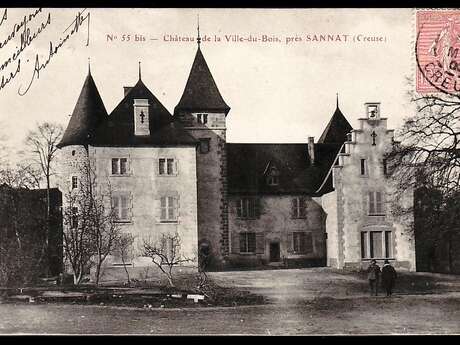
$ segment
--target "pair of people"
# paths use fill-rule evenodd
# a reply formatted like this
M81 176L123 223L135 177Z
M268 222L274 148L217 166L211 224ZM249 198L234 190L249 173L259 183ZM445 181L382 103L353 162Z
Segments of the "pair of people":
M380 268L377 264L376 260L372 260L370 265L367 270L370 289L371 295L373 294L378 295L378 284L380 273L381 275L382 284L386 292L386 296L388 297L392 295L392 291L397 275L395 270L390 264L388 260L385 260L381 271Z

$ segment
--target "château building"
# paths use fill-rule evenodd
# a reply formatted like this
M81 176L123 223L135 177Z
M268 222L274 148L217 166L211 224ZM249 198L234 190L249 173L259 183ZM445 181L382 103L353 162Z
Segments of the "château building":
M60 145L60 169L59 186L64 196L79 184L81 171L79 167L84 160L90 160L99 181L109 181L112 189L112 203L117 211L117 220L124 231L133 234L136 241L164 233L179 233L183 251L191 256L200 252L208 254L212 268L275 266L329 266L339 268L367 266L370 259L390 259L399 267L415 270L414 240L404 228L404 221L391 213L395 201L391 180L386 175L386 164L383 157L393 144L393 131L387 128L387 120L382 116L380 103L365 103L359 129L353 129L340 109L337 101L336 109L318 141L309 136L307 142L296 144L261 144L227 143L226 138L226 118L231 110L219 91L199 44L182 96L171 114L142 81L140 70L137 83L132 87L124 87L124 97L109 115L100 96L92 75L88 74ZM149 258L136 257L131 264L136 267L150 265ZM115 256L108 264L119 265Z

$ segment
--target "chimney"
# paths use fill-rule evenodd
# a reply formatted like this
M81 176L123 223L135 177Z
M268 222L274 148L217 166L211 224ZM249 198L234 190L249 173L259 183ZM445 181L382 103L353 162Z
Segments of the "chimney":
M125 86L123 87L124 91L124 96L126 96L130 91L133 87L127 86Z
M315 164L314 144L314 137L308 137L308 154L310 158L311 163L312 165Z

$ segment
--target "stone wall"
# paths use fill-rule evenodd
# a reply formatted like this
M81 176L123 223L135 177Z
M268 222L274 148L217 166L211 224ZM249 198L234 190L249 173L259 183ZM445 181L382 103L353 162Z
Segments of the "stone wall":
M326 247L324 231L324 213L318 200L306 196L306 219L296 219L292 217L292 199L302 195L267 195L259 196L259 202L260 216L256 219L238 219L236 204L241 196L237 195L229 195L229 225L231 244L230 259L232 266L256 266L270 263L270 243L280 243L280 259L282 263L298 261L300 265L306 266L311 265L319 266L324 264L326 256ZM263 237L263 251L251 254L239 253L239 235L243 232L253 232L260 235L261 242ZM292 238L288 235L293 232L307 232L312 234L313 244L313 251L305 254L296 254L290 251Z
M134 249L138 251L143 239L149 239L154 242L163 233L178 233L181 239L183 255L196 258L198 244L197 225L196 154L195 147L138 147L134 148L102 147L90 147L90 156L94 159L98 188L105 189L110 188L112 194L123 193L130 195L130 221L120 223L122 230L133 235L135 239ZM178 222L160 222L160 196L173 196L178 198ZM160 176L158 165L159 158L175 158L177 169L177 174L170 176ZM128 173L124 175L111 175L111 158L128 157Z
M393 131L386 128L386 119L374 120L360 119L361 129L352 131L352 138L345 143L344 152L339 155L339 165L333 167L333 173L336 197L333 195L324 197L325 212L332 215L336 219L327 221L327 233L333 233L330 243L331 251L327 253L332 262L340 268L346 267L359 269L369 264L369 258L362 258L361 239L361 233L371 231L391 231L391 258L397 267L415 270L415 251L413 239L408 228L411 219L403 219L394 214L393 208L396 203L402 202L409 205L414 201L409 194L402 201L396 198L393 182L384 173L383 161L384 153L391 150ZM369 197L368 193L373 191L382 191L383 198L384 212L378 215L369 215ZM364 174L361 173L361 159L365 159L366 170ZM372 131L376 134L374 146L373 144ZM333 199L337 200L336 212L334 209L334 204ZM377 259L383 262L383 255Z
M178 115L180 120L188 131L197 139L208 139L210 151L206 153L202 153L198 147L197 152L197 164L198 226L198 231L199 243L205 243L209 246L210 252L209 266L215 269L220 269L225 267L229 248L228 237L227 184L226 138L225 113L206 113L208 116L208 124L197 124L197 113L183 113Z

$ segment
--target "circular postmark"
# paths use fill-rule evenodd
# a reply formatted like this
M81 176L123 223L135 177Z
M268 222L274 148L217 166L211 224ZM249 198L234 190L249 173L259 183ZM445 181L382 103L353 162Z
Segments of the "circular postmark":
M415 44L415 54L417 66L416 79L416 91L420 93L434 93L439 92L453 96L460 97L460 10L452 11L421 11L417 13L417 36Z

